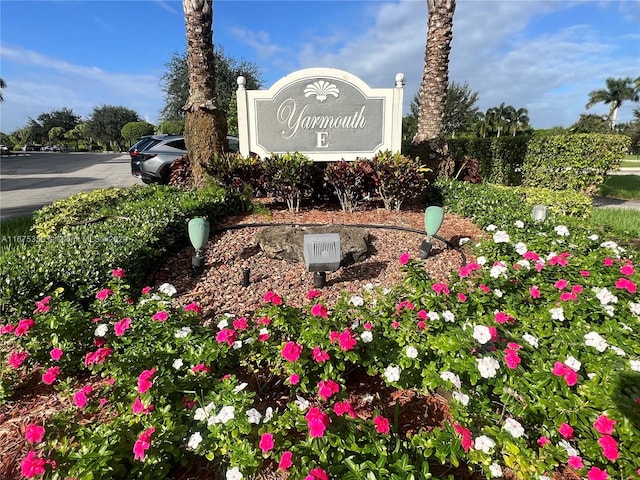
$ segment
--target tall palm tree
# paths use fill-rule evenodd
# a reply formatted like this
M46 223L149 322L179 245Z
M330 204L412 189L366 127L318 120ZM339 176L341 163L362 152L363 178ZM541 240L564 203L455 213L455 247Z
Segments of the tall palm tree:
M420 102L417 131L412 143L414 145L422 144L428 142L432 155L431 156L440 157L440 163L448 157L447 147L443 137L443 121L448 87L449 57L453 32L453 18L456 4L456 0L427 0L428 16L428 25L423 74L419 92Z
M633 80L629 77L616 79L610 76L606 81L606 89L595 90L589 93L589 101L586 105L587 110L598 103L604 103L609 105L610 109L607 120L612 131L615 128L617 115L619 109L623 102L627 100L637 102L640 98Z
M513 137L519 132L525 131L529 127L529 123L528 110L525 108L521 108L517 110L510 106L509 131Z
M187 64L189 75L189 96L183 108L186 112L185 127L185 140L193 173L193 183L195 187L203 187L206 182L206 166L212 155L224 151L227 146L227 124L224 112L217 108L215 98L215 82L213 32L213 0L183 0L183 8L185 16L187 45Z
M6 83L4 79L0 78L0 101L4 101L4 99L3 95L1 91L1 89L3 89L7 87Z

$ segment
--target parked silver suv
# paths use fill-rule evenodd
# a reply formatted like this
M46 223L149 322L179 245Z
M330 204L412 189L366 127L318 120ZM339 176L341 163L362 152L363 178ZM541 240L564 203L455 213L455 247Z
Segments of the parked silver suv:
M131 167L132 175L140 178L145 184L156 183L164 184L168 183L172 163L188 153L187 152L183 135L151 135L153 136L144 137L129 150L129 154L131 158ZM239 151L239 141L237 137L229 136L227 137L231 153Z

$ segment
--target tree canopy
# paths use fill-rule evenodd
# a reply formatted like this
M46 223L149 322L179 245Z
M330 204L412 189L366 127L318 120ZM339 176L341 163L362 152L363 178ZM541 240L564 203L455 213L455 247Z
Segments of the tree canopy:
M93 111L87 123L89 134L95 139L107 145L112 145L115 143L119 150L123 150L124 139L121 132L125 124L132 122L138 122L141 120L138 114L134 111L122 106L103 105L98 107L94 107Z

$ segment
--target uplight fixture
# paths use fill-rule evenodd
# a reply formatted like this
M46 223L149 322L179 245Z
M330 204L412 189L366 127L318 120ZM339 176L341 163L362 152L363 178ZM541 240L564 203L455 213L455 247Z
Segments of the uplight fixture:
M532 217L535 222L538 222L546 220L548 216L548 209L546 206L542 205L535 205L533 208L532 213Z
M204 270L204 261L203 250L208 240L210 226L209 221L202 217L197 217L192 219L188 223L188 233L190 241L195 251L195 253L192 259L192 274L195 276L201 275Z
M314 288L320 288L324 287L326 280L326 272L339 270L341 256L341 248L340 235L337 233L329 233L327 234L305 234L303 241L303 254L306 267L308 272L314 272Z
M432 248L431 240L440 228L443 222L444 216L444 210L438 206L428 206L425 212L425 220L424 220L427 237L422 243L418 255L420 259L426 259L429 255Z

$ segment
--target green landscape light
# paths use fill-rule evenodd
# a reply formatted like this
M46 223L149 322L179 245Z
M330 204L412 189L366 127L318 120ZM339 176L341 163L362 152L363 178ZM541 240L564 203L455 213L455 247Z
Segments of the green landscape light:
M428 257L432 247L431 238L435 235L442 225L444 217L444 211L442 207L434 206L428 206L425 212L425 230L427 234L427 238L422 242L419 253L419 258L424 259Z
M533 208L532 213L532 217L535 222L543 221L547 219L548 213L548 209L546 206L542 205L535 205Z
M203 250L208 240L210 225L207 219L200 217L191 219L188 223L188 233L191 244L195 250L195 254L192 258L192 272L194 276L202 274L204 267L204 261Z

